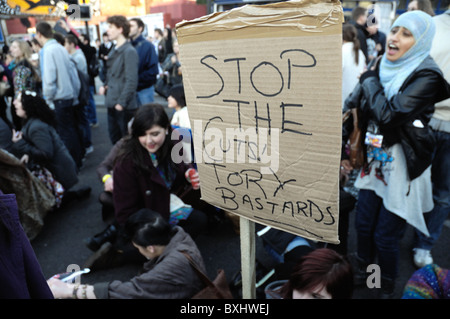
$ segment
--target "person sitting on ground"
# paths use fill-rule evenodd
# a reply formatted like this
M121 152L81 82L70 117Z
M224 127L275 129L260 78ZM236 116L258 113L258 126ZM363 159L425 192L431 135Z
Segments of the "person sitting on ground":
M47 281L55 298L118 299L185 299L190 298L202 289L203 283L183 253L187 253L201 269L205 269L201 254L191 237L180 227L171 227L167 221L159 214L149 209L142 209L129 217L126 224L126 232L131 238L133 244L147 260L143 266L143 272L127 282L115 281L79 286L75 284L65 283L58 279L52 278Z
M85 266L89 268L101 269L104 265L110 267L119 265L125 262L139 261L137 251L125 240L120 235L122 229L130 215L141 208L148 208L159 212L172 226L179 225L194 239L206 228L207 216L203 211L194 208L182 200L183 196L199 188L197 171L192 168L192 164L187 164L172 157L172 149L175 144L171 139L172 129L166 112L162 106L154 103L141 106L135 114L130 133L124 140L115 159L113 174L113 201L115 212L114 222L107 229L88 240L88 248L92 247L91 242L95 242L100 248L88 260ZM114 263L109 262L105 264L96 259L102 256L107 246L101 247L105 242L113 242L117 255ZM197 183L195 187L190 185L191 180ZM194 174L189 177L190 172Z
M56 130L56 121L54 111L51 110L43 98L37 95L36 92L25 91L19 94L13 103L18 116L23 119L24 123L21 131L13 134L12 140L14 144L11 151L26 164L32 172L40 172L46 174L46 169L50 172L55 182L45 178L40 180L51 183L50 187L57 198L57 206L62 205L62 198L65 202L77 198L82 198L89 194L91 189L88 187L84 187L77 190L70 190L78 181L76 164L67 149Z
M332 249L324 248L319 248L303 256L295 267L289 279L282 287L277 290L269 292L272 297L286 299L351 299L353 292L353 273L351 265L347 259Z

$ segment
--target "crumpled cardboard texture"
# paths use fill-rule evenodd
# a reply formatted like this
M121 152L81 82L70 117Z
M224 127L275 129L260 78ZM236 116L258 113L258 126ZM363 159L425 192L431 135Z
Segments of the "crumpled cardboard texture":
M184 86L193 135L196 162L199 170L202 199L227 211L260 223L317 241L338 243L339 197L339 173L341 142L341 79L342 75L341 56L343 14L340 1L292 1L260 6L247 6L179 23L177 29Z

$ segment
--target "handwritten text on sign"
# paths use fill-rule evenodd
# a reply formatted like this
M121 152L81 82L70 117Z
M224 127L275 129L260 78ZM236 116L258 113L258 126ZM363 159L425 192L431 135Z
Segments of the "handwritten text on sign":
M332 82L338 76L330 67L330 63L340 63L340 56L336 58L313 46L309 49L308 44L312 39L293 39L278 39L270 45L271 39L237 40L203 46L194 44L186 44L180 48L183 66L183 79L193 131L195 155L200 174L202 197L207 201L226 210L245 216L253 220L318 240L336 242L335 231L337 227L337 177L331 166L338 164L340 146L340 127L333 131L333 116L340 100L340 95L332 90L322 95L317 92L331 80L322 73L331 71Z

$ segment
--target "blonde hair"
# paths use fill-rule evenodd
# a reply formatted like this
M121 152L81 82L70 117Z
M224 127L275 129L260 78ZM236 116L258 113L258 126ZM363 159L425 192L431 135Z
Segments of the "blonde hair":
M20 49L22 53L22 57L18 58L18 60L17 62L21 61L25 59L28 61L30 60L32 53L32 49L30 45L26 41L17 39L18 40L14 40L13 43L16 42L19 46Z

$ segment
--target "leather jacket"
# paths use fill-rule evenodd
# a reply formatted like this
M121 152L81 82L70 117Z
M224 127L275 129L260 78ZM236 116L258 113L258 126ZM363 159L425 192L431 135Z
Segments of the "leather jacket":
M353 92L345 101L344 109L353 108L359 108L361 128L364 135L370 120L377 124L383 137L383 145L388 147L400 142L406 158L409 177L411 181L420 175L431 164L433 152L435 147L435 139L432 131L428 124L434 112L434 104L450 97L450 86L443 77L442 72L432 58L428 56L419 66L404 82L398 93L389 100L385 95L378 76L379 70L369 71L363 74ZM352 128L343 126L343 142Z

